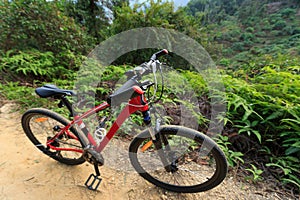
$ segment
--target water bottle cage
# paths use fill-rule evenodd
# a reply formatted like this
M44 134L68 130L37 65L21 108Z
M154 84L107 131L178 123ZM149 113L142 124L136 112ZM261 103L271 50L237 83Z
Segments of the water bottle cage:
M101 127L96 127L96 129L94 133L94 136L97 143L100 144L103 140L105 137L107 133L106 129Z

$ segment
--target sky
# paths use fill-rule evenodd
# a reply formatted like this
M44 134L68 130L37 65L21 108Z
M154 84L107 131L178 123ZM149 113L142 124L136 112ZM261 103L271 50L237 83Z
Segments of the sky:
M187 5L187 4L189 0L174 0L175 5L178 6L183 6Z
M173 0L175 4L176 7L181 6L183 6L187 5L187 4L189 0ZM131 0L131 2L141 2L139 3L146 1L144 0Z

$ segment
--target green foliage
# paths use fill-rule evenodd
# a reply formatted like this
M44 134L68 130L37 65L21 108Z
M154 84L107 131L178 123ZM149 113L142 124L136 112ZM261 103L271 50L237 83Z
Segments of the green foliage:
M227 5L222 5L226 2L220 2L217 0L209 0L205 2L200 0L193 0L188 4L188 8L194 10L198 8L203 8L199 4L203 5L204 7L201 12L205 12L206 19L209 18L209 14L218 11L214 16L216 17L219 15L220 20L211 21L207 20L206 23L208 23L210 28L214 30L209 32L209 41L216 42L222 45L223 50L222 51L227 58L229 57L233 60L232 65L238 65L239 68L243 63L257 58L257 55L281 53L284 54L299 55L297 48L299 40L294 40L292 39L293 35L297 34L300 20L297 14L297 5L299 8L299 2L289 1L275 3L271 1L253 1L245 0L240 2L236 1L232 1ZM226 10L226 6L229 6L234 13L233 15L226 12L225 17L222 9ZM212 22L218 25L216 26L211 26ZM240 57L236 55L242 53ZM247 57L243 58L246 53ZM214 11L209 10L214 8Z
M207 84L203 77L198 73L193 71L185 70L180 70L180 74L188 81L190 87L192 87L193 91L196 92L197 96L200 97L208 93L208 89Z
M167 2L160 0L150 0L145 3L139 4L135 4L132 6L125 4L115 9L115 17L114 22L110 28L111 34L116 34L128 30L135 28L146 27L161 27L170 29L174 29L178 31L182 32L194 38L201 39L198 29L197 20L186 14L183 8L176 9L173 2Z
M219 64L222 66L228 67L230 65L231 61L229 59L223 58L219 61Z
M294 177L299 176L299 167L300 147L299 143L300 119L300 97L300 85L299 66L287 67L283 67L273 64L272 66L268 66L260 70L260 73L251 78L246 76L247 81L244 81L239 78L233 78L228 75L224 77L224 82L227 92L227 97L228 117L232 126L238 128L238 133L250 135L252 139L261 145L269 149L268 153L272 162L267 166L278 167L285 172L282 174L277 174L278 178L287 184L300 185ZM254 175L251 178L254 182L260 179L260 171L253 168L248 170ZM234 74L243 74L246 72L242 71Z
M5 84L1 84L0 82L0 92L6 99L19 103L23 108L26 107L26 108L31 107L41 107L47 105L47 101L46 99L42 99L37 101L36 96L34 93L34 91L31 87L23 86L19 85L19 82L8 82Z
M111 66L113 65L106 67L102 75L101 81L118 81L121 77L125 75L125 72L129 70L129 69L133 67L128 65L118 66Z
M257 76L254 80L256 84L255 88L267 95L276 96L274 97L281 98L283 103L284 101L294 103L299 103L300 101L300 87L299 89L300 81L300 76L297 74L290 73L289 71L284 71L273 69L277 67L275 66L272 67L268 66L261 70L262 75L261 76Z
M11 50L6 52L6 53L0 60L0 72L9 74L11 79L16 78L20 80L25 80L29 81L33 79L38 79L42 81L49 81L54 78L68 78L72 77L72 71L59 64L61 64L53 54L52 52L46 52L42 53L42 52L36 50L16 51ZM68 57L73 60L74 64L77 62L79 66L79 62L80 58L76 57L71 53L69 54L65 54L64 57ZM9 80L9 76L5 78Z
M73 77L73 70L77 70L83 59L82 54L87 52L93 40L70 18L65 16L63 11L62 4L57 1L52 1L20 0L15 1L0 1L0 25L1 29L0 38L0 48L3 52L3 56L0 60L0 72L10 76L3 77L7 80L32 81L32 79L37 79L41 81L50 81L54 78L59 78L64 79Z
M107 36L105 30L109 27L110 21L111 16L106 12L114 12L114 9L122 3L118 0L108 1L103 1L93 0L89 1L83 0L74 1L70 0L65 0L66 6L65 12L71 17L79 24L83 27L86 28L89 35L93 36L98 41L103 41ZM122 1L123 4L128 3L128 0L126 1Z
M160 27L170 29L174 29L183 33L199 41L205 40L203 32L199 30L199 26L196 19L188 15L183 8L175 9L174 3L170 1L154 0L149 0L144 3L139 4L129 5L125 3L118 7L114 8L114 20L110 27L107 30L107 36L118 34L118 33L136 28L147 27ZM115 65L130 64L140 64L146 60L155 52L152 50L143 49L130 52L124 55L117 59L114 63ZM179 66L183 66L183 68L187 68L187 62L175 55L171 60L171 62L175 63Z
M300 189L300 183L299 176L300 172L299 171L299 166L300 162L299 157L287 156L283 157L281 157L273 158L271 160L272 162L266 164L267 167L280 169L282 171L278 174L277 175L278 179L282 181L284 184L288 184L296 186L298 189L299 191Z
M251 164L251 169L249 168L245 170L249 171L252 175L253 176L248 176L247 175L246 180L251 180L255 183L262 180L261 174L263 173L263 170L257 168L255 165Z
M21 51L11 56L9 55L14 53L11 51L6 52L6 57L1 58L1 63L0 70L8 71L12 72L26 76L41 76L48 77L52 75L51 70L51 68L54 63L54 57L52 53L52 52L41 53L37 51L21 52Z
M292 8L286 8L280 11L280 12L282 16L286 18L287 17L293 17L296 13L297 12L296 9Z
M83 31L75 24L73 19L66 17L61 10L58 1L34 0L18 0L16 1L1 1L0 6L0 19L1 17L0 25L1 29L0 40L1 41L0 48L6 51L12 49L25 50L34 48L45 52L50 51L56 54L69 50L79 53L87 53L89 42L91 39L87 37Z
M285 28L286 26L286 22L283 20L278 20L274 25L273 29L277 30L281 30Z
M244 0L233 1L227 0L221 0L223 1L217 0L190 0L187 6L187 10L191 15L196 16L200 13L202 13L203 19L202 17L202 22L203 24L214 23L218 23L223 20L228 18L233 15L237 12L238 8L243 2Z
M228 162L229 166L233 167L238 163L244 163L244 161L242 157L244 155L240 152L236 152L230 149L230 147L231 143L228 141L228 137L226 136L219 136L216 140L219 146L225 154Z
M71 88L75 81L77 89L96 95L96 103L102 102L111 93L117 82L130 67L123 63L139 64L147 60L155 50L137 50L122 56L114 63L121 66L110 66L104 69L99 64L89 60L82 66L83 57L94 44L123 31L135 28L152 26L178 30L202 44L205 48L224 70L222 79L227 92L220 96L226 96L227 116L222 118L226 130L231 130L250 141L251 149L238 149L230 136L221 136L216 140L226 155L230 166L244 163L244 158L251 152L255 151L258 157L264 158L265 165L282 183L299 188L300 126L300 58L300 20L297 14L300 4L295 0L289 0L278 2L271 0L260 1L256 0L191 0L186 8L176 9L171 1L151 0L130 6L128 1L113 0L107 1L76 1L16 0L16 1L0 1L0 84L0 94L7 99L16 101L26 107L48 106L67 116L66 108L57 108L57 102L50 103L45 99L36 99L33 88L41 85L45 82L50 82L65 88ZM195 92L195 96L202 100L210 98L208 88L204 78L197 73L189 70L179 70L180 76L176 73L167 73L169 80L161 102L175 110L180 103L185 106L202 127L206 127L208 121L206 117L196 110L191 102L180 97ZM262 171L252 164L248 171L252 175L246 178L256 183L263 177ZM170 63L178 69L191 69L187 62L175 55ZM142 117L136 114L123 132L131 134L135 124L141 125ZM95 104L95 99L89 99L91 103ZM167 117L166 121L172 122L171 118ZM87 67L91 70L83 70ZM76 75L78 68L80 72Z

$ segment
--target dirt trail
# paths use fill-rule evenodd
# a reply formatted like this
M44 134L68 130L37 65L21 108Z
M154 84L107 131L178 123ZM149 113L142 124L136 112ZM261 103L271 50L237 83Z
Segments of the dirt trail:
M90 191L84 187L84 182L89 175L93 171L93 167L89 164L85 163L79 166L66 166L55 161L44 155L35 148L26 137L22 130L20 123L20 113L11 111L16 105L8 103L0 107L0 178L0 200L9 200L22 199L26 200L45 199L63 199L67 200L70 199L90 200L97 199L101 200L130 199L147 199L151 200L162 199L228 199L284 199L275 193L267 193L262 190L260 191L247 184L239 182L229 175L224 182L217 187L209 191L196 194L178 194L164 191L147 182L133 172L126 172L110 168L108 165L100 168L103 180L97 192Z

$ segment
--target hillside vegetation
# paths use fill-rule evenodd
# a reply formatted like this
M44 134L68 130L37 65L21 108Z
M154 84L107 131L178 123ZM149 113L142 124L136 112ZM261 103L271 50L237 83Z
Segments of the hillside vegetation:
M7 1L0 1L0 99L7 99L17 101L25 108L47 105L46 100L36 98L33 88L50 82L65 88L72 88L79 68L89 51L102 41L123 31L135 28L153 26L174 29L185 34L199 42L210 53L222 75L225 91L219 91L221 96L226 96L227 111L226 116L221 119L225 126L221 136L216 139L226 154L231 169L236 169L245 179L254 183L276 179L271 183L276 187L285 187L293 195L300 193L300 84L300 4L299 0L190 0L187 6L176 9L172 2L157 0L150 0L143 4L129 5L129 1L109 0L111 1L83 0L74 1L68 0L55 1L37 0L23 0ZM93 90L99 95L97 101L105 100L116 81L131 66L145 62L154 51L149 49L131 52L118 58L104 75L101 87ZM179 56L174 56L165 60L183 75L197 93L200 105L205 105L211 98L206 84L201 75L194 71L189 64ZM207 131L209 111L200 106L200 113L195 113L199 123L199 130ZM177 105L178 99L170 97L171 91L165 95L165 101ZM52 108L62 112L54 103ZM171 118L169 123L176 123Z

